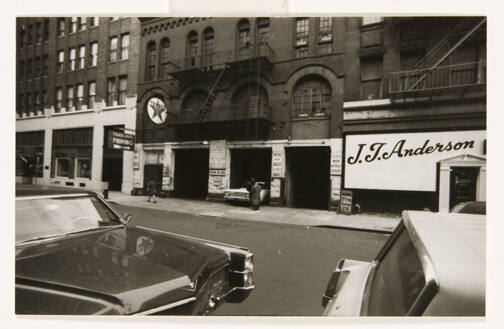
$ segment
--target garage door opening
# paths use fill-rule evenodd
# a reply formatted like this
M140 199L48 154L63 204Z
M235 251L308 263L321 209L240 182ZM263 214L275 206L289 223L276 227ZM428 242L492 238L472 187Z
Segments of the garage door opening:
M175 150L175 162L174 185L174 196L183 198L200 199L204 199L207 197L208 189L209 167L209 149L181 149L179 150Z
M329 166L330 162L330 147L318 147L300 148L296 147L294 148L286 148L286 194L288 207L319 209L328 209L329 203L329 185L330 179L329 174L330 170Z
M258 181L269 183L271 179L271 160L272 154L270 148L261 148L257 149L235 149L231 150L231 167L230 188L239 188L244 186L246 181L253 177Z

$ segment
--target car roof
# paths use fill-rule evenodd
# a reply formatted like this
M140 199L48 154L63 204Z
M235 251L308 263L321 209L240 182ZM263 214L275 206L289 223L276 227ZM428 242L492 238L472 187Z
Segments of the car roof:
M45 195L56 195L77 194L75 193L81 194L85 193L91 195L95 194L94 192L83 189L63 187L59 186L39 185L25 184L16 184L16 188L15 193L16 197L32 196Z
M452 311L457 312L464 310L475 310L484 307L485 293L486 245L486 216L482 215L455 213L435 213L423 211L404 211L403 219L416 249L420 251L421 256L429 259L434 270L434 275L439 285L439 291L435 299L435 303L444 304L443 308L455 307L460 308ZM433 305L431 310L438 310Z

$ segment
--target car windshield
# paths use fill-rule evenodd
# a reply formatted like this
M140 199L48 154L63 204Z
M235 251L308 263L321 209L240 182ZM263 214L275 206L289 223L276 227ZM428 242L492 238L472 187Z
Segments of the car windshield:
M406 315L416 299L425 285L425 278L421 262L409 236L404 228L395 242L378 265L376 271L371 288L369 300L368 315L375 316L401 316Z
M94 196L83 196L73 197L49 197L20 199L16 200L16 243L24 241L60 235L92 229L107 225L115 225L120 224L118 216L107 207L104 203Z

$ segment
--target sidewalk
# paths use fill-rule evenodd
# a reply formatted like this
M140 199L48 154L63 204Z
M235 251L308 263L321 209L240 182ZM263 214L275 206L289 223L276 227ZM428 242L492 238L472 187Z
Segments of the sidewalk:
M108 201L127 206L165 210L182 213L188 213L199 216L205 216L218 217L242 220L263 221L272 223L288 224L308 226L322 226L361 230L367 230L385 232L391 232L400 220L399 216L395 217L376 214L360 214L350 215L338 214L333 211L279 207L261 206L260 211L254 211L245 206L231 205L227 203L213 202L202 200L193 200L174 198L157 198L157 203L147 203L147 196L134 196L120 192L110 191Z

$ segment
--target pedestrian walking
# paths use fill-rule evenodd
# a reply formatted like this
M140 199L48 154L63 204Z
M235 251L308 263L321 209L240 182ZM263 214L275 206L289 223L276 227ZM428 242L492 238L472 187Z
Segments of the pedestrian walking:
M254 180L253 185L251 188L251 192L248 194L250 194L251 208L253 210L259 210L260 205L261 201L260 199L261 189L262 189L259 183Z
M152 198L152 203L156 203L157 184L156 180L153 178L151 178L148 183L147 186L147 191L148 197L147 202L150 202Z

